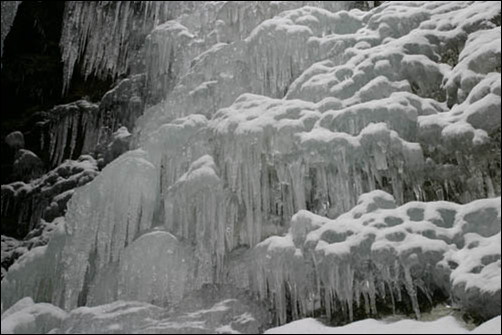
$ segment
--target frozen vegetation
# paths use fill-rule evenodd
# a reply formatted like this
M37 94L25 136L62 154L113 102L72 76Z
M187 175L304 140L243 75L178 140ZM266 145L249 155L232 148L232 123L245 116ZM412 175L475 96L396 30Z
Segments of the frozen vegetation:
M22 241L2 236L2 274L2 332L104 333L256 333L303 318L322 316L339 328L330 328L313 319L300 320L268 332L360 333L431 332L469 333L467 326L452 316L426 321L430 309L443 304L482 325L472 333L500 332L501 296L501 162L500 151L501 95L500 2L483 1L392 1L367 11L352 9L354 2L306 1L100 2L67 3L61 44L65 69L64 80L67 86L78 58L82 62L84 74L119 77L130 73L97 106L84 101L53 108L54 124L41 124L44 145L56 170L35 180L2 186L2 212L24 205L31 221L25 229L39 231ZM9 145L20 151L20 162L33 160L16 132L9 137ZM374 320L397 314L416 319L395 322ZM63 162L69 154L91 153L98 156ZM77 134L84 134L85 141L77 141Z

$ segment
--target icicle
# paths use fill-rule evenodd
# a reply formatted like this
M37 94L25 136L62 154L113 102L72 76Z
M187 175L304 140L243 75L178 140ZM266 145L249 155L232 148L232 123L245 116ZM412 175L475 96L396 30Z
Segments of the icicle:
M420 312L417 295L414 282L409 269L408 265L403 265L404 271L405 282L405 286L412 303L413 309L418 320L420 320Z

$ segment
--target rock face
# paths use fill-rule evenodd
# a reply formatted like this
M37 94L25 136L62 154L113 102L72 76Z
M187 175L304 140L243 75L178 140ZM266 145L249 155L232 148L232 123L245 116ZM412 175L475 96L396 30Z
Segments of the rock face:
M155 24L145 41L143 74L130 76L104 97L99 107L82 101L53 109L59 117L44 141L54 165L86 148L93 149L107 163L125 150L131 149L106 166L97 178L75 191L62 224L57 226L49 244L26 253L7 273L2 283L2 308L8 308L27 295L73 312L61 331L79 331L86 320L94 320L93 311L83 306L102 305L95 310L114 318L121 309L117 330L135 332L134 319L152 331L171 331L179 320L198 322L198 313L161 321L162 308L184 302L185 296L210 284L229 285L253 292L273 306L277 324L316 313L337 317L336 322L350 321L380 313L411 312L419 318L424 308L449 299L463 310L486 320L500 313L500 110L501 106L499 2L388 2L368 12L341 10L353 6L353 2L281 1L277 2L188 2L177 7L171 2L141 4L139 10L155 22L161 18L156 11L174 15L172 20ZM87 49L67 49L66 66L72 69L76 51L83 53L87 71L118 76L133 64L117 41L131 36L131 31L117 29L131 19L135 24L144 22L125 2L71 5L75 11L66 28L77 27L75 41L92 40ZM229 321L227 303L215 303L217 325ZM98 34L109 21L111 46L103 49ZM147 317L159 321L158 328L143 323ZM4 192L17 194L17 186L8 186ZM91 27L96 14L105 20ZM142 301L130 306L116 300ZM237 330L232 323L223 331Z

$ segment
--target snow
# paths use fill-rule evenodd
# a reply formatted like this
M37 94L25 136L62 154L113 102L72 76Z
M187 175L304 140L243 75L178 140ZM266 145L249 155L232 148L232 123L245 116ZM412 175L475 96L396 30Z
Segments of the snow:
M423 322L411 320L405 320L392 323L388 323L371 319L352 323L346 326L340 327L328 327L313 318L305 319L293 322L283 326L267 330L264 334L369 334L429 334L433 333L438 334L500 334L500 317L491 320L470 332L463 327L454 317L445 317L436 321L428 322Z
M487 31L472 33L467 40L465 47L459 55L459 63L445 79L445 86L450 96L457 98L460 103L466 99L469 93L484 77L483 75L490 73L500 66L501 60L501 28L497 27Z

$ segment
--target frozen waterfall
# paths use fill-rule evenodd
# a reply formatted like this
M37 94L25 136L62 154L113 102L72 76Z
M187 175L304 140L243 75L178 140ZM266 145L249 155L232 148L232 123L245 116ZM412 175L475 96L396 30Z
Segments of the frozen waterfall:
M193 332L251 333L299 319L323 315L337 324L401 313L412 313L417 320L438 303L448 304L483 321L499 316L501 281L501 162L500 154L501 92L500 3L487 1L391 1L365 11L354 9L354 2L314 1L67 1L61 43L65 90L78 63L85 75L139 78L147 93L143 102L126 106L121 117L129 124L106 138L123 139L132 147L97 174L96 162L90 167L93 181L82 183L70 200L65 218L54 228L49 243L24 254L6 273L1 285L2 333L6 331L99 332L167 332L186 328ZM44 143L55 166L62 164L64 153L75 148L82 127L86 141L78 144L90 150L101 142L99 107L79 102ZM2 212L14 205L27 184L2 187ZM224 299L200 303L201 312L187 309L214 285L237 293L220 292ZM24 313L33 316L26 329L14 316ZM259 302L271 307L270 319L260 315ZM128 100L127 91L115 90L108 94Z

